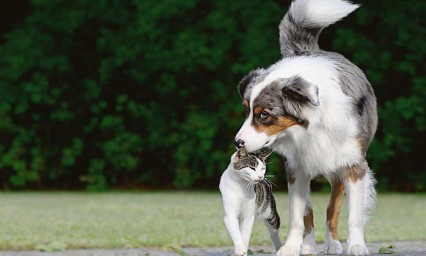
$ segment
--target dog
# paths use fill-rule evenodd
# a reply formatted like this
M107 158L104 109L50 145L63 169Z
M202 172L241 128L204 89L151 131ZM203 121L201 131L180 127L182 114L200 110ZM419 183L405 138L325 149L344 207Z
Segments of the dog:
M322 29L345 17L360 6L344 0L294 0L279 26L280 48L283 58L267 68L259 68L252 71L240 81L238 87L246 113L246 119L236 135L234 142L237 148L244 146L249 153L267 147L283 156L288 178L290 216L287 240L277 253L281 256L308 254L315 254L313 213L309 198L310 182L315 176L322 175L331 183L331 196L327 210L325 250L325 254L341 254L343 250L338 237L338 220L341 200L345 191L347 195L349 212L348 229L348 242L347 255L365 255L369 254L364 237L364 228L368 213L375 205L375 180L366 160L366 153L376 131L378 122L375 94L368 80L360 69L340 54L321 50L318 45L318 37Z

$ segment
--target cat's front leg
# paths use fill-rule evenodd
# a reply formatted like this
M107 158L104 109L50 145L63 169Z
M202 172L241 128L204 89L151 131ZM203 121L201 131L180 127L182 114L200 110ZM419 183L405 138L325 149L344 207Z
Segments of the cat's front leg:
M249 244L252 231L252 229L255 219L255 214L253 209L253 213L249 215L244 216L240 224L240 227L241 233L246 250L247 249L249 248Z
M247 249L245 246L243 238L240 231L240 227L239 223L238 218L229 216L225 216L224 221L229 234L233 240L235 251L234 255L241 256L246 255L247 253Z

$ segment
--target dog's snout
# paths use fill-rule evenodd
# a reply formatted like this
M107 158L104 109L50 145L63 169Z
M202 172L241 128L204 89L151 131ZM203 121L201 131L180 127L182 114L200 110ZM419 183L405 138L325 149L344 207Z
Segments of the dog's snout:
M234 142L234 144L238 149L244 146L245 142L243 140L239 139L235 139Z

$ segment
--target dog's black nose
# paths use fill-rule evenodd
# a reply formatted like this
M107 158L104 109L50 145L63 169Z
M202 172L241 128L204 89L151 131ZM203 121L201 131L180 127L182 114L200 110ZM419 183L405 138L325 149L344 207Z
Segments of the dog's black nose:
M235 141L234 139L234 144L238 149L244 146L245 142L244 141L240 139L236 139Z

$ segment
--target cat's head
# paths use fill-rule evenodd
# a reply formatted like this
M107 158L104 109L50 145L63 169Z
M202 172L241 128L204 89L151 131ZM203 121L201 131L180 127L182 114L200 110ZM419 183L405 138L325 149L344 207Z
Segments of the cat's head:
M257 183L263 180L266 170L266 160L268 156L273 152L268 149L263 149L257 152L248 153L244 147L242 147L232 156L231 160L234 171L239 172L244 179L253 183Z

